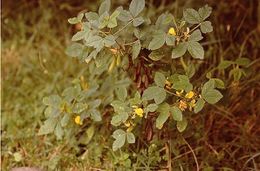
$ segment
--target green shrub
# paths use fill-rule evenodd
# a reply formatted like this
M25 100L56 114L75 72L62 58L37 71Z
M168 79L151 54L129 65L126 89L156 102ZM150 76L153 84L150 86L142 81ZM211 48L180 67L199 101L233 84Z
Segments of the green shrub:
M105 0L99 7L98 13L94 12L81 13L67 21L71 24L75 24L80 29L72 38L73 43L66 49L66 54L87 63L84 75L74 80L71 87L66 88L61 94L52 95L43 99L43 103L47 106L45 110L46 120L39 130L39 135L54 133L58 139L71 140L81 134L81 138L77 138L78 144L88 144L97 132L97 126L103 130L98 133L105 137L110 134L111 138L105 140L101 138L98 139L99 143L103 141L110 144L109 150L120 151L120 155L111 157L110 160L116 165L118 164L125 167L131 167L130 152L134 159L136 154L125 148L125 152L121 151L124 145L133 148L139 148L139 152L148 157L148 162L152 165L166 158L158 152L157 146L164 146L169 137L161 135L170 128L175 132L184 132L189 125L189 120L203 109L206 104L215 104L223 97L219 89L225 89L224 82L208 73L206 78L200 78L197 73L199 64L204 58L204 49L201 44L204 34L214 31L209 18L212 8L207 5L196 10L190 8L183 11L183 16L178 18L167 12L159 15L146 9L144 0L132 0L127 10L120 6L111 12L110 8L111 4L109 0ZM90 151L98 155L92 160L99 160L101 153L93 141ZM225 69L231 65L236 66L233 62L222 62L216 69ZM182 141L181 138L175 141Z

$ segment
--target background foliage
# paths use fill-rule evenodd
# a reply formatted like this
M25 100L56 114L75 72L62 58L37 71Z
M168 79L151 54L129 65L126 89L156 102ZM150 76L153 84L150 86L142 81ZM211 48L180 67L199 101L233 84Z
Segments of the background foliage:
M223 79L228 88L222 91L225 98L218 104L209 106L198 115L193 116L187 129L182 135L176 132L161 132L165 140L171 137L171 141L163 143L156 141L149 143L139 143L135 146L129 146L128 150L112 151L110 145L114 139L109 136L113 131L108 121L94 126L90 121L81 128L72 121L70 127L75 127L72 132L67 133L68 139L57 140L55 135L37 136L38 132L45 119L44 112L45 107L42 102L43 97L53 94L61 94L64 89L74 84L87 83L95 88L95 79L87 75L89 68L83 63L68 57L65 53L65 47L69 44L71 36L75 33L77 28L69 26L66 19L85 9L97 11L97 7L100 3L93 2L89 3L77 1L72 2L32 1L22 1L15 3L8 1L3 4L2 23L2 110L2 123L1 127L2 147L1 162L4 170L17 166L38 166L50 170L58 169L77 170L126 168L132 163L136 170L140 169L151 170L166 169L172 166L174 170L195 170L197 161L201 169L208 170L239 170L243 169L247 170L259 168L259 139L260 131L257 123L259 122L257 93L259 88L259 60L259 25L257 28L257 11L258 4L254 1L247 2L235 0L235 1L221 1L217 3L213 1L206 1L214 9L211 18L215 31L209 35L203 45L206 50L205 60L200 63L198 72L193 79L198 80L210 71L213 76ZM149 6L159 13L170 10L180 16L183 9L190 7L195 8L203 6L204 2L194 4L193 1L177 1L171 4L167 1L157 2L150 1ZM243 56L250 59L246 66L242 66L246 61L235 61ZM113 5L128 4L124 1L118 1ZM114 80L100 79L99 81L110 83ZM115 85L130 84L126 80ZM46 98L44 104L52 104ZM234 16L243 20L233 20ZM125 78L124 74L117 77ZM17 13L12 13L15 8ZM105 85L103 90L108 90ZM56 131L59 138L60 132ZM220 64L224 58L225 62ZM96 71L98 76L100 71Z

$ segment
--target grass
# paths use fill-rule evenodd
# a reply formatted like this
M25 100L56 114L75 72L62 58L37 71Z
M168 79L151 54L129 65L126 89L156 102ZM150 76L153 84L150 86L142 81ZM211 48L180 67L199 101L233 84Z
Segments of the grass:
M29 1L23 0L18 3L8 2L3 3L2 22L2 101L1 115L2 119L1 130L1 151L1 165L3 170L9 170L14 167L23 166L36 166L51 170L89 170L86 168L101 168L101 164L98 158L91 161L85 161L77 157L78 149L71 147L67 141L56 141L54 136L39 137L36 134L44 118L42 98L55 92L60 93L75 78L83 74L85 65L80 63L76 60L67 57L64 53L64 49L69 42L71 35L74 31L68 24L66 19L87 7L94 9L96 4L89 5L76 1L72 3L66 2L55 3L51 1ZM260 136L259 96L258 98L260 76L258 72L260 68L259 61L260 38L259 34L260 30L259 23L257 24L257 14L260 4L253 1L236 0L228 2L223 0L216 2L208 2L214 8L212 20L215 28L214 33L209 36L206 45L208 58L199 66L202 75L219 64L220 59L226 59L233 60L239 57L248 57L253 61L246 70L247 75L238 82L234 82L227 72L215 71L214 75L223 79L229 87L225 91L224 100L220 104L208 106L201 114L193 117L189 133L183 135L185 141L179 147L179 152L175 153L175 142L170 142L172 161L166 165L178 166L179 170L195 170L196 166L206 170L255 170L260 169ZM140 169L153 169L145 162L152 158L144 151L136 154L144 159L139 161ZM93 150L99 145L94 142L90 148L100 156L100 152ZM180 1L179 3L187 6L191 5L192 1ZM14 156L18 153L22 156L21 162Z

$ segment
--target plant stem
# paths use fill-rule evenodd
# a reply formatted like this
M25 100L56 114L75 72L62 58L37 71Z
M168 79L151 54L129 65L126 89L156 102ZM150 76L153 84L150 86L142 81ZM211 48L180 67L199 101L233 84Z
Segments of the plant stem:
M201 24L200 22L199 24L192 29L191 28L190 33L197 29Z
M187 66L182 56L180 59L180 61L185 71L187 68Z
M133 22L133 19L131 20L123 27L113 34L114 35L118 34L120 32L126 28L127 26Z

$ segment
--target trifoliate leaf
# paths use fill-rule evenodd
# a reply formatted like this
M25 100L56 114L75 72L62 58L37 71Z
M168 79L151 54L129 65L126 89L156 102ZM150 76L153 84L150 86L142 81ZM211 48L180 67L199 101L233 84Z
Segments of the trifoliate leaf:
M126 138L126 134L125 131L124 131L121 129L117 129L117 130L113 132L112 137L115 138L115 141L114 141L112 146L113 150L114 151L115 151L122 147L125 143Z

